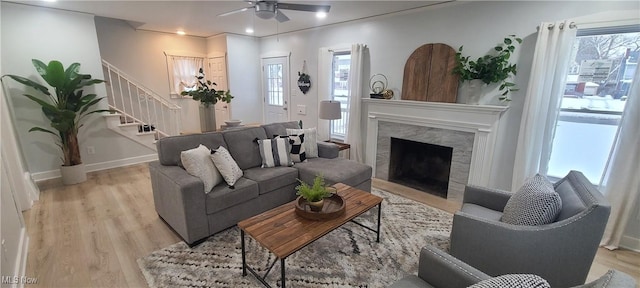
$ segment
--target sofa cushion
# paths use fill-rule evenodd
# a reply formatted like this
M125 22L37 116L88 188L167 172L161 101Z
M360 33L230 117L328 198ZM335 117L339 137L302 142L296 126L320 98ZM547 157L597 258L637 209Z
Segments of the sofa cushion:
M316 128L315 128L297 129L286 129L286 135L296 135L305 134L305 140L304 144L306 152L306 158L314 158L318 157L317 134Z
M560 213L562 206L562 201L559 195L554 190L553 186L546 177L536 173L536 175L527 180L523 185L506 203L501 221L509 224L520 225L542 225L554 222Z
M312 183L316 175L322 175L325 179L326 185L332 185L339 182L351 186L355 186L371 179L372 169L370 166L346 159L342 158L327 159L323 158L312 158L303 163L296 163L295 166L299 172L299 179L307 183Z
M279 166L292 166L293 162L290 155L291 145L288 139L278 137L273 139L265 139L257 140L262 160L261 168L267 168Z
M251 168L244 171L244 177L257 182L259 187L259 193L264 194L297 182L298 170L291 167L280 167L266 168L254 167L256 168ZM292 190L291 193L293 194L296 192Z
M262 125L261 127L265 130L267 137L272 138L277 135L287 135L286 130L287 129L300 129L300 127L298 121L291 121L289 122L273 123Z
M460 211L475 216L485 219L493 221L500 221L503 214L502 212L490 209L479 205L468 203L464 203Z
M200 178L204 185L204 192L209 193L213 187L222 182L222 176L214 164L210 156L211 150L203 145L199 145L197 148L191 149L181 152L181 162L183 163L185 170L191 175Z
M206 201L206 213L211 214L258 197L259 193L258 184L254 181L242 177L236 182L233 189L225 185L216 185L213 189L207 196Z
M496 287L515 288L547 288L551 287L549 283L544 279L539 276L531 274L506 274L481 281L473 285L469 286L469 288L492 288Z
M288 139L291 146L290 153L291 158L294 163L306 162L306 151L304 145L304 134L299 135L280 136L280 137Z
M227 145L229 151L237 163L239 167L243 170L250 168L261 166L262 162L258 145L255 139L266 139L268 138L263 127L252 127L248 128L233 130L227 130L222 133Z
M225 148L221 146L218 149L212 150L211 158L216 167L226 182L232 189L238 179L244 175L242 171L229 153Z
M209 149L215 149L221 146L227 148L227 145L221 133L217 132L212 132L210 133L184 135L160 138L156 143L157 150L160 163L167 166L176 165L182 167L181 158L181 152L187 150L198 147L201 143Z

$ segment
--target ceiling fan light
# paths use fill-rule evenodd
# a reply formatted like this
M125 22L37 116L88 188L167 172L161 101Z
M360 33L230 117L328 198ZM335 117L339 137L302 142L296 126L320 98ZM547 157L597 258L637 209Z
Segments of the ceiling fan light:
M263 19L270 19L274 17L275 15L275 11L276 7L274 3L268 2L257 2L255 8L255 15L260 18Z
M275 13L271 11L256 11L255 14L258 17L265 20L273 18L275 15Z

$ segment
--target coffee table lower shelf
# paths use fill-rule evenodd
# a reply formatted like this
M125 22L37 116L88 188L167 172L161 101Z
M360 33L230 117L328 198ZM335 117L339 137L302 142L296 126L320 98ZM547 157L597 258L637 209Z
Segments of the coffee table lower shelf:
M240 222L238 226L241 232L241 240L243 276L248 275L247 271L254 275L265 287L272 287L265 280L279 259L281 270L281 287L286 288L285 261L287 257L348 222L352 222L366 229L376 233L376 242L380 241L381 208L382 198L364 191L339 183L335 185L339 194L346 200L346 213L335 219L320 221L309 220L296 215L294 208L294 201ZM246 255L245 234L248 234L262 246L268 249L276 257L263 276L259 274L247 264ZM367 226L353 219L376 206L378 211L377 220L377 229ZM275 239L274 235L284 229L292 230L283 237ZM253 235L257 230L262 232ZM299 237L304 233L305 237Z

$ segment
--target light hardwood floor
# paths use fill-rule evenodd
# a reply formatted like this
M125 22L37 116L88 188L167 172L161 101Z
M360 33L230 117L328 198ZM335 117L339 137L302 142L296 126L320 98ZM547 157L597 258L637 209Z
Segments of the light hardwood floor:
M58 181L49 181L41 184L40 200L24 214L30 239L26 277L38 277L38 286L45 287L147 287L146 283L135 260L159 249L181 241L157 215L154 208L148 169L145 164L127 167L91 173L87 182L78 185L64 186ZM595 279L611 268L619 269L640 280L640 253L624 250L610 251L600 248L588 279ZM374 178L374 186L452 213L459 208L458 204L408 188Z

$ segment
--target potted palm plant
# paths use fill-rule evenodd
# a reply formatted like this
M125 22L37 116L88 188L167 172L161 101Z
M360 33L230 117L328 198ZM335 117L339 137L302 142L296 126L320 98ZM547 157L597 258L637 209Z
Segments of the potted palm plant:
M82 126L82 122L89 114L104 112L108 112L112 110L96 109L92 108L104 98L93 94L84 94L82 88L105 82L102 80L94 79L88 74L80 74L80 63L73 63L65 69L62 63L58 61L50 61L48 65L37 59L33 59L32 63L41 77L55 92L51 93L47 87L35 81L16 75L5 75L22 84L35 89L40 95L35 96L28 94L23 95L40 106L43 113L50 122L51 129L36 126L30 129L29 132L37 131L52 134L59 140L58 146L62 149L62 162L61 170L62 180L65 185L80 183L86 181L86 172L82 163L78 141L78 131Z
M501 44L494 47L495 55L486 55L475 60L470 60L470 56L462 56L463 46L461 46L455 56L456 66L452 72L460 76L460 80L467 86L460 89L462 93L467 93L471 95L467 95L461 97L464 98L471 97L470 104L482 104L477 97L483 96L479 91L482 86L497 83L499 87L500 94L499 99L503 101L510 101L508 93L518 90L513 82L508 81L511 77L516 75L516 64L510 64L510 57L515 50L517 44L522 44L522 39L513 35L508 35ZM463 82L468 80L468 84Z
M299 179L300 184L294 188L297 190L297 195L305 199L309 205L312 211L316 212L321 211L324 205L324 198L330 197L332 194L331 190L326 187L324 179L321 175L317 175L314 179L314 182L311 186Z
M219 101L230 103L234 97L229 93L231 91L217 90L213 87L218 85L217 84L205 79L205 75L203 70L201 67L197 76L196 77L198 81L197 84L196 89L188 91L182 91L181 96L191 96L192 99L200 102L200 114L201 130L204 132L215 131L217 127L215 116L215 104Z

